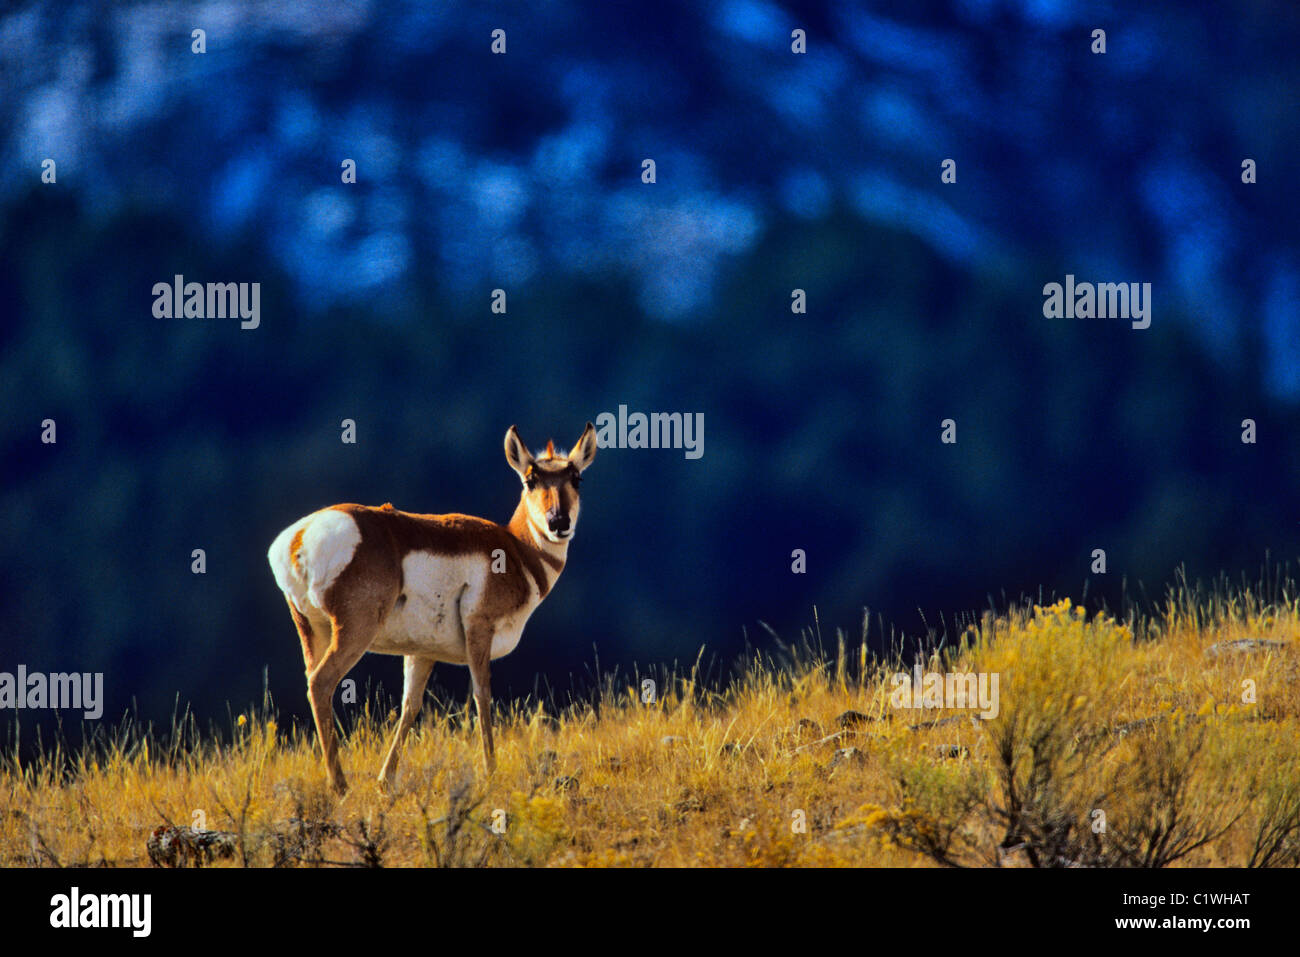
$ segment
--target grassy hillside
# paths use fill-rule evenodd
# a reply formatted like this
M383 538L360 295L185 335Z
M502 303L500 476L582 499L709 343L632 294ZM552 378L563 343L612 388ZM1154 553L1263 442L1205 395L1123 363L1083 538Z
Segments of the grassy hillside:
M1296 865L1300 860L1300 605L1291 586L1268 590L1177 591L1159 614L1120 621L1061 602L971 623L958 641L930 654L927 671L998 674L998 716L974 721L967 711L894 707L892 675L914 663L869 661L864 645L840 639L834 651L758 657L723 693L704 692L690 675L666 676L650 704L638 686L608 678L596 699L552 719L539 707L499 705L496 775L485 782L479 740L462 704L428 704L408 743L395 789L385 795L374 782L396 715L356 706L341 748L352 789L340 800L329 794L311 730L280 728L268 712L237 717L233 744L216 745L186 726L155 737L120 728L113 741L21 765L12 755L0 772L0 863L7 865L147 865L210 861L215 866L568 866L910 866L915 865L1034 866Z

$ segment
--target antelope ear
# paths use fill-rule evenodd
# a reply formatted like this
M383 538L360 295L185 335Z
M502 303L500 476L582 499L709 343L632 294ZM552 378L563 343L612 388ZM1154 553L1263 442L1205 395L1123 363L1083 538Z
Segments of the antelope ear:
M526 476L526 472L535 460L518 434L516 427L512 425L508 430L505 436L504 443L505 456L508 464L522 479Z
M581 472L591 465L597 450L597 439L595 426L589 421L582 435L568 457L569 461Z

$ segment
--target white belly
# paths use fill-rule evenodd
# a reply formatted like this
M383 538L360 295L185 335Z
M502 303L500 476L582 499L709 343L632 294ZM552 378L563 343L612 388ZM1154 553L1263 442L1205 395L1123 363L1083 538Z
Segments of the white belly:
M510 653L518 644L521 638L524 626L531 611L531 607L519 615L502 623L494 635L490 656L494 660Z
M490 571L486 563L474 556L450 557L415 551L403 560L403 597L388 615L368 650L376 653L427 657L450 663L467 664L462 615L471 611L482 593ZM536 595L528 605L500 622L493 637L491 657L498 658L512 651L518 643L527 620L538 601Z

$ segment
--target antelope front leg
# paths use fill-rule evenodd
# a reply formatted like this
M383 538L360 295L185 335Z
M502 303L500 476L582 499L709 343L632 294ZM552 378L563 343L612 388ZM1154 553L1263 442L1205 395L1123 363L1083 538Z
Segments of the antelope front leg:
M421 706L426 685L435 663L434 659L405 656L404 661L404 686L402 710L399 723L379 776L379 783L386 787L392 785L404 739L413 725Z
M471 626L467 631L467 654L488 775L495 771L494 747L492 729L490 678L490 656L493 633L491 627Z

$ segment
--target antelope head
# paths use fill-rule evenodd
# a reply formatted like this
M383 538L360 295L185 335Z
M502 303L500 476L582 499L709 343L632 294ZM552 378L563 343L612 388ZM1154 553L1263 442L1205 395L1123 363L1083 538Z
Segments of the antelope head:
M548 441L545 452L536 456L530 453L513 425L506 434L504 444L507 462L522 481L521 505L534 529L552 543L559 544L567 542L574 532L580 508L579 493L581 474L592 463L597 449L596 432L593 424L589 422L571 452L555 449L553 441Z

